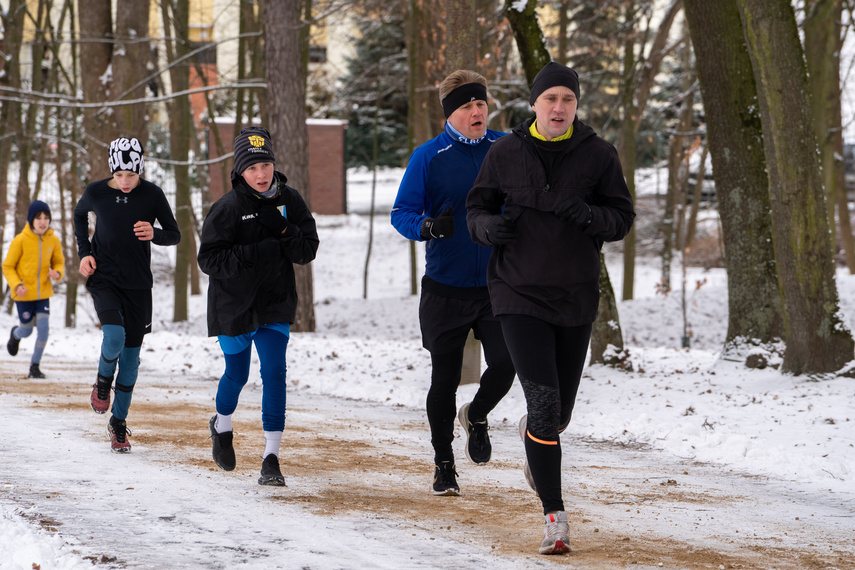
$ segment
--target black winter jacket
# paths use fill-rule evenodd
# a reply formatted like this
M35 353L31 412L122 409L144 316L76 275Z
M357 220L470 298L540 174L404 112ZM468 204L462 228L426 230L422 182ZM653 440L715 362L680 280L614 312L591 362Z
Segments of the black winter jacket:
M511 244L494 247L488 267L487 279L494 314L521 314L535 317L560 326L575 326L594 322L597 315L599 299L600 250L603 242L620 240L629 232L635 216L632 200L623 175L616 148L575 118L572 136L567 141L549 142L537 140L528 132L533 118L515 127L511 134L496 141L487 155L467 199L467 224L474 241L488 246L486 227L491 218L502 211L516 223L518 236ZM592 217L590 224L583 228L560 219L553 211L572 195L578 195L590 206Z
M277 172L276 177L279 193L268 200L253 190L239 177L233 179L233 189L214 203L204 221L198 257L199 266L209 277L207 320L209 336L225 335L236 336L252 332L261 325L294 321L297 304L297 296L293 263L304 265L312 261L315 257L319 243L315 221L300 194L286 184L285 176ZM278 236L262 225L257 216L261 208L273 208L283 206L288 223L299 230L289 229L285 237Z

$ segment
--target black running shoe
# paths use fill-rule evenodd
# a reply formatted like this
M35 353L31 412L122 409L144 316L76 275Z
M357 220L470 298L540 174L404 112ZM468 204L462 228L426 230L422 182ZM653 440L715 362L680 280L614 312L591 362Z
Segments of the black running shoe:
M31 378L43 379L45 376L40 370L38 363L32 363L30 367L28 377Z
M477 464L485 464L490 461L492 449L488 431L489 427L486 419L479 422L471 422L469 419L469 410L472 403L466 403L460 409L458 415L459 422L463 427L467 437L467 441L465 447L465 452L468 459Z
M434 495L458 496L460 494L459 487L456 480L457 473L453 462L447 461L441 463L436 466L433 484L433 491Z
M15 338L14 333L17 327L13 327L11 330L9 339L7 343L7 349L8 353L12 356L16 356L18 352L19 348L20 339Z
M218 433L215 428L217 416L215 415L208 421L213 444L212 453L215 463L221 468L227 471L235 470L236 465L236 459L233 444L233 431Z
M271 453L263 460L260 477L258 479L258 485L281 486L285 486L285 480L280 470L278 458L275 454Z

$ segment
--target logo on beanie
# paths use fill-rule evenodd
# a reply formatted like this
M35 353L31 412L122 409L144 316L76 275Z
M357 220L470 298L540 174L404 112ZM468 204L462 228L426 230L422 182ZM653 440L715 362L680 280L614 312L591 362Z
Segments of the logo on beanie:
M109 166L112 173L119 171L130 171L141 175L144 167L144 161L143 156L144 152L141 142L136 138L128 138L122 137L111 142L109 154Z
M248 136L248 140L252 146L256 147L260 147L264 146L265 141L264 137L255 135Z

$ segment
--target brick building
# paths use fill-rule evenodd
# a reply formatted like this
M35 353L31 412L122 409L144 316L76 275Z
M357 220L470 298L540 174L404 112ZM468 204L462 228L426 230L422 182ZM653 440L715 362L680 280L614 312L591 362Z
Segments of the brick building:
M345 138L347 121L331 119L308 119L307 124L309 148L308 153L311 206L313 213L334 215L347 213ZM216 149L215 138L210 132L208 138L209 154L213 157L228 153L232 149L234 126L233 120L219 119L215 122L221 141L228 150ZM212 163L209 167L211 199L215 200L222 196L229 188L224 188L221 165ZM226 165L226 172L231 172L233 161L230 157Z

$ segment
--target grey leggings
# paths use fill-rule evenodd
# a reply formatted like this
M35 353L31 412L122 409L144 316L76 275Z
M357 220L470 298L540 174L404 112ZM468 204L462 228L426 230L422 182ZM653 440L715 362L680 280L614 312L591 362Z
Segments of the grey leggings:
M37 336L31 359L31 364L39 364L43 354L49 335L49 313L41 312L36 312L35 318L25 323L20 321L14 332L14 336L19 340L30 336L33 330L34 322L37 332Z

